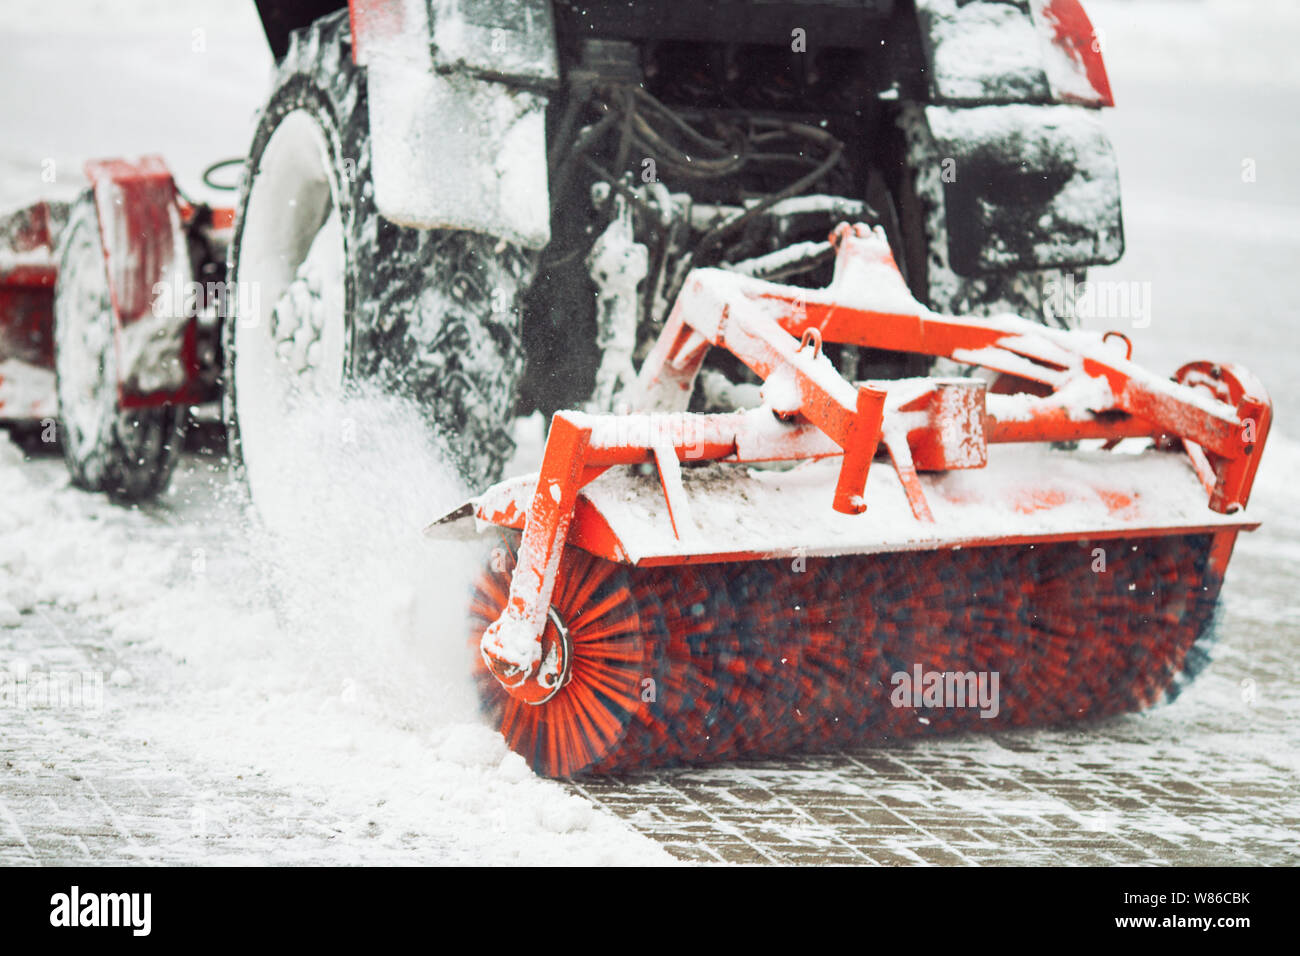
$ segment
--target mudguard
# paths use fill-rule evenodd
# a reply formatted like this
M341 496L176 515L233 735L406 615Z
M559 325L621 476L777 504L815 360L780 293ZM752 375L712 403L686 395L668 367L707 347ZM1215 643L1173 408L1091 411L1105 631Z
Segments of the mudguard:
M89 160L84 169L92 185L115 322L119 393L123 407L141 407L196 400L201 389L197 351L197 315L185 306L192 299L186 293L193 276L178 194L169 170L159 157L149 156L132 163L123 159Z
M1095 107L1115 105L1101 53L1102 44L1079 0L915 0L928 72L931 102L947 104L1066 103Z
M1052 268L1075 268L1116 262L1124 248L1117 161L1095 110L1061 105L1036 106L1012 104L971 107L929 106L924 113L946 167L942 175L951 267L961 276Z
M558 58L550 0L493 0L470 4L444 0L352 0L349 7L355 63L366 68L375 203L383 217L409 227L457 229L497 236L534 249L549 243L550 204L547 185L545 124L546 92L558 82Z

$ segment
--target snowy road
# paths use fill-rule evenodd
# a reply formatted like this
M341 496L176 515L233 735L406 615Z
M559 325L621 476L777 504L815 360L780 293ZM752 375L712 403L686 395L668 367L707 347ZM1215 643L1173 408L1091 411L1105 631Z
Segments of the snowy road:
M1267 524L1241 541L1226 586L1217 660L1175 704L1092 728L941 740L848 754L563 785L537 779L476 719L463 665L465 637L451 608L463 593L467 555L430 552L415 530L455 498L402 409L375 402L324 411L302 438L302 455L317 455L319 481L303 491L297 532L272 540L246 519L239 491L215 456L191 456L163 504L130 512L70 489L59 459L24 462L0 443L0 673L23 676L29 694L49 675L85 675L79 700L51 708L36 696L0 707L0 863L378 863L529 862L1224 863L1300 863L1300 603L1300 498L1294 491L1300 436L1300 312L1288 284L1300 260L1300 125L1293 119L1300 72L1290 58L1300 16L1290 2L1107 2L1088 4L1103 35L1120 108L1107 116L1122 166L1129 251L1122 263L1094 277L1149 290L1150 313L1088 318L1133 335L1139 360L1164 372L1193 357L1243 361L1272 388L1278 418L1252 502ZM77 188L70 171L95 152L166 152L191 191L205 162L243 151L269 63L253 16L215 15L204 2L139 4L154 24L142 35L100 3L8 2L0 23L0 207ZM113 35L114 30L143 54L123 68ZM41 181L44 159L55 159L56 183ZM125 119L114 95L132 95ZM70 55L81 70L53 70Z

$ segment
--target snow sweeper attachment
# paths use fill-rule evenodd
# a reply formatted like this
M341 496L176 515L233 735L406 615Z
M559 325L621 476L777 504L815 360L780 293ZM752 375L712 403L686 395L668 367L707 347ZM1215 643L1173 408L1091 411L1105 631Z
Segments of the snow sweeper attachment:
M1194 362L1166 381L1131 363L1123 335L1052 330L1022 318L960 318L933 313L910 296L881 231L842 224L830 238L836 257L832 283L820 291L780 285L717 269L694 270L642 368L628 415L555 414L539 474L502 482L429 528L437 536L495 525L503 543L479 577L470 612L483 701L510 745L542 773L562 776L846 747L922 733L1052 724L1137 710L1173 695L1204 664L1208 627L1237 533L1257 527L1244 510L1270 424L1271 404L1260 383L1239 367ZM852 383L841 378L821 347L824 342L925 354L990 369L992 378L922 378ZM685 411L708 349L726 349L763 380L763 406L721 415Z

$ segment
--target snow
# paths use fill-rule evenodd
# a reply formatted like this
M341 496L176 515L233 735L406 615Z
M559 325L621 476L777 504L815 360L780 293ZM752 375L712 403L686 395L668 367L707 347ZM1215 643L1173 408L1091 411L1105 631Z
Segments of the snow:
M16 250L0 245L0 273L8 272L20 267L37 266L51 266L55 265L53 250L46 246L40 246L32 249Z
M633 357L637 341L637 323L640 312L638 290L648 272L649 250L644 244L636 242L631 211L627 200L620 194L612 198L615 213L609 225L598 237L586 259L586 264L596 289L597 309L596 344L602 355L589 405L593 411L612 410L621 392L635 380L636 372ZM609 198L609 185L601 183L594 191L593 200L598 203Z
M22 614L15 605L6 600L0 600L0 627L11 628L19 626L22 622Z
M409 831L441 835L447 856L425 862L664 863L665 853L555 783L536 778L493 730L480 724L469 672L470 637L463 615L470 575L483 558L478 550L427 542L417 533L422 523L462 493L426 445L414 410L383 398L357 398L320 409L285 433L298 455L314 456L316 481L299 491L297 511L280 517L275 535L251 521L236 488L218 467L180 476L178 490L150 513L125 510L67 487L58 461L46 468L24 465L6 442L0 476L0 603L55 606L100 629L127 663L108 678L113 686L144 680L166 713L151 708L122 715L153 746L313 794L334 812L373 822L393 842ZM357 442L340 448L336 439L343 419L355 422Z
M0 137L0 209L21 207L39 198L71 200L87 184L80 167L88 158L163 154L186 195L218 204L231 204L233 194L209 190L199 178L208 163L245 152L252 136L254 120L269 86L272 61L253 3L223 3L212 0L135 0L128 14L113 0L7 0L0 18L0 61L12 78L3 106L5 130L23 130L23 134Z
M0 360L0 419L44 419L55 415L57 411L54 374L52 370L40 368L15 359Z
M1039 398L1028 394L1008 395L991 394L986 396L987 408L991 416L1001 422L1030 421L1036 412L1058 407L1066 410L1074 418L1085 418L1089 413L1108 410L1115 406L1115 398L1106 380L1100 377L1082 376L1069 380L1060 390L1045 398Z
M122 186L103 180L96 191L93 204L73 204L73 219L63 231L65 264L70 266L58 276L66 301L102 303L106 311L110 305L109 276L113 283L112 299L121 323L117 336L116 359L125 389L141 393L176 390L186 383L187 371L181 355L187 320L182 291L189 281L190 268L186 237L174 206L166 208L170 232L151 236L149 241L130 235L131 220L122 212ZM83 383L98 379L99 350L87 357L95 367L82 375ZM82 316L91 331L93 316Z
M742 308L757 319L765 315L775 320L789 313L789 302L800 304L845 305L859 310L930 317L935 315L913 298L893 259L883 229L875 226L867 235L853 238L853 255L837 257L832 281L829 287L817 289L765 281L760 285L748 275L719 268L700 268L693 271L682 294L693 298L693 314L699 318L691 323L707 333L701 322L706 318L720 328L724 326L723 310Z
M803 265L826 252L830 247L827 242L806 241L795 243L771 253L736 263L725 265L725 269L749 276L764 277L778 273L791 266Z
M1089 105L1099 105L1099 96L1089 79L1081 60L1056 41L1059 15L1051 5L1051 0L1031 0L1031 16L1038 34L1043 67L1055 97ZM1097 43L1095 36L1084 42Z
M540 83L554 82L559 76L550 0L498 0L478 3L472 15L466 15L463 0L415 0L422 4L429 4L433 28L432 45L439 70L459 70L508 78L513 81Z
M412 55L367 59L367 89L376 205L387 218L406 225L462 229L499 235L523 246L539 249L549 241L550 210L546 173L545 96L458 74L439 74ZM416 44L427 59L428 43ZM406 35L418 39L418 28Z
M278 514L280 496L297 494L288 476L295 474L297 462L287 457L280 429L289 409L305 395L337 394L343 380L347 331L344 319L344 227L330 191L325 145L319 128L305 112L295 112L281 124L264 149L250 189L244 223L240 261L233 277L239 289L251 289L250 310L240 312L234 331L234 348L240 359L235 368L233 402L241 427L241 452L249 484L265 515Z
M763 403L778 414L788 417L798 413L801 406L801 396L794 371L781 367L764 381L760 391Z
M1006 537L1078 539L1116 537L1144 529L1239 527L1258 518L1253 510L1229 517L1210 512L1206 493L1184 456L1151 450L1122 456L1098 450L1059 451L1039 444L989 446L987 467L920 475L920 482L936 523L930 525L914 518L894 469L886 462L876 462L869 472L863 515L843 515L830 508L841 458L812 461L782 472L718 463L684 470L685 492L700 528L698 541L680 542L673 533L662 491L655 477L635 474L631 469L612 469L588 485L581 494L600 512L632 562L697 553L746 556L827 555L957 547Z
M968 108L928 107L925 112L937 141L953 155L979 155L981 151L1005 146L1014 149L1028 169L1036 170L1070 169L1071 176L1043 212L1046 221L1038 225L1039 247L1034 258L1045 263L1115 259L1122 251L1121 236L1100 231L1108 224L1119 222L1116 158L1106 147L1103 127L1097 111L1079 107L1011 104ZM985 248L981 253L982 260L989 269L1007 264L999 260L999 250ZM956 175L962 176L959 162Z
M951 356L956 361L978 365L1001 372L1026 378L1032 380L1044 380L1053 386L1064 381L1064 374L1060 373L995 346L978 349L954 349Z
M1048 92L1037 35L1031 18L1014 4L999 2L975 2L961 3L957 0L919 0L917 5L924 21L929 20L929 42L933 44L933 63L932 88L940 100L1026 100L1045 99Z

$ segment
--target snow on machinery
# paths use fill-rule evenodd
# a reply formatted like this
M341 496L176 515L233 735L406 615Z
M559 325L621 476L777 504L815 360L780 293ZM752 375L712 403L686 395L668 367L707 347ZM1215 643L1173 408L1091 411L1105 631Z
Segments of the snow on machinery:
M298 394L336 391L343 381L376 380L421 402L442 432L456 435L461 470L475 488L494 480L509 456L515 413L612 403L656 333L691 267L724 264L801 284L824 284L828 260L802 262L796 252L843 220L884 224L913 293L940 310L1070 315L1060 271L1116 259L1123 246L1114 158L1094 114L1111 96L1086 18L1075 1L955 4L953 0L686 4L518 0L357 2L344 11L339 0L267 0L258 7L280 69L249 152L235 230L208 237L213 250L190 264L192 279L229 278L232 297L248 293L239 323L204 317L202 367L189 369L191 382L221 378L231 445L252 486L281 486L280 430ZM193 316L177 313L167 285L185 278L180 268L152 293L153 330L169 352ZM121 261L190 242L195 232L185 218L166 235L127 230ZM878 373L923 373L927 363L845 350L836 359ZM126 452L118 469L166 475L158 454ZM167 408L167 388L142 393L119 383L134 407ZM145 476L126 481L146 498L166 483ZM705 390L726 405L725 381L710 374ZM85 404L110 403L89 381ZM123 220L155 213L113 207Z
M1172 384L1140 369L1102 335L1048 329L1017 317L960 319L935 313L911 299L882 231L844 225L835 230L835 277L825 291L782 286L712 268L694 271L632 389L632 414L557 413L538 475L503 482L430 526L432 536L463 534L474 523L510 530L475 592L472 636L482 650L481 688L510 744L541 772L563 775L833 748L934 731L1053 724L1140 709L1173 694L1204 662L1208 626L1237 533L1259 526L1243 514L1272 415L1265 390L1243 369L1204 363L1186 365ZM1038 388L1001 395L976 378L914 378L848 382L821 351L830 342L920 353L979 365ZM719 415L685 411L707 353L727 349L764 381L761 407ZM923 709L896 702L897 675L920 671L956 677L960 702L926 696ZM1001 696L991 708L975 708L975 681L1000 675ZM1098 448L1055 450L1043 444L1101 440ZM1124 439L1150 439L1140 454L1115 450ZM789 470L746 469L746 463L801 462Z
M0 218L0 422L25 433L40 428L42 421L52 422L57 412L54 384L53 299L56 275L55 243L67 215L66 204L42 202Z
M212 208L185 200L160 157L135 160L91 160L84 168L91 187L73 203L41 202L0 219L0 419L22 439L50 444L57 438L74 484L127 503L151 498L165 488L182 449L188 408L217 399L216 327L225 307L224 259L233 210Z
M59 388L64 434L86 435L81 456L115 462L105 488L123 498L147 497L165 483L176 409L219 374L230 447L260 508L294 485L295 462L282 451L297 410L366 381L414 398L445 437L477 498L432 527L439 535L496 525L504 547L482 575L472 608L485 706L539 772L562 774L838 746L925 730L1049 722L1136 709L1175 691L1196 664L1243 511L1270 420L1267 394L1243 369L1198 363L1164 383L1132 364L1116 340L1070 330L1067 274L1117 260L1124 247L1115 159L1095 114L1113 100L1092 29L1077 0L893 0L682 3L552 0L263 0L258 6L279 70L251 146L232 230L189 226L195 214L154 162L108 165L64 236L54 317L84 341ZM1002 674L999 717L889 707L890 675L912 669ZM197 324L164 293L188 274L182 255L195 236L228 253L230 296ZM518 413L554 414L541 473L498 483ZM158 354L178 374L154 388L126 387L123 357ZM131 275L141 295L123 313L113 262L148 264ZM191 327L220 336L221 348L186 350ZM221 266L206 253L189 256L189 277ZM1140 455L1111 448L1124 439L1148 440Z

